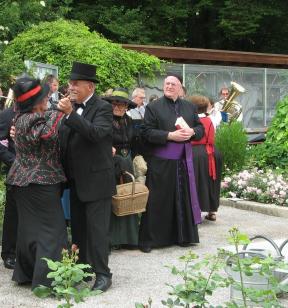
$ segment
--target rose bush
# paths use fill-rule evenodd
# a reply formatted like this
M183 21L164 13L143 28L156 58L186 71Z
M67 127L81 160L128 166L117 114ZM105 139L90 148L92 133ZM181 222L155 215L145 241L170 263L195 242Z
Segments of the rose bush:
M288 206L288 181L280 174L278 174L269 169L265 171L256 168L251 170L244 170L236 174L229 176L224 177L224 179L221 183L221 188L222 196L227 197L235 197L244 199L254 201L265 203L271 203L283 206Z

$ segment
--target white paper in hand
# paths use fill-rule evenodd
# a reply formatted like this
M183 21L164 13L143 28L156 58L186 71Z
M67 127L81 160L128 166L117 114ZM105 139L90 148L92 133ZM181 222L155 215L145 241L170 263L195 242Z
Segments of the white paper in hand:
M175 123L175 126L177 130L180 129L186 128L190 128L189 126L182 116L180 117L178 117Z

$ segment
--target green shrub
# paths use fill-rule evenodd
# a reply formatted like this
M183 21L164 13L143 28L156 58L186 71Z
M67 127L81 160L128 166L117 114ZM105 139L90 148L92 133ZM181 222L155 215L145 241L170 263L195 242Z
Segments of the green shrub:
M241 170L245 163L246 152L247 142L247 137L243 127L242 123L236 121L232 121L232 122L228 124L223 122L216 132L215 144L217 148L221 153L223 157L224 170L229 170L229 172L233 172Z
M92 291L84 280L85 278L94 276L94 274L86 272L91 269L91 266L87 264L82 264L78 262L79 258L79 250L77 246L73 244L70 251L66 249L62 250L62 261L56 261L46 258L41 258L47 262L47 267L51 270L46 277L52 279L51 287L40 285L33 290L33 293L40 298L45 298L51 295L55 295L58 300L64 299L65 303L58 305L57 308L69 308L74 306L73 302L77 303L84 302L85 298L92 295L96 295L102 292L98 290ZM82 285L78 285L82 283Z
M271 124L268 130L265 143L275 144L282 145L283 149L288 153L288 96L287 96L282 100L277 103L276 112Z
M66 83L71 69L72 61L78 61L97 65L97 75L99 82L96 89L101 92L114 87L119 86L131 88L136 85L136 80L140 73L152 79L155 72L160 70L161 61L157 58L146 54L124 49L118 44L112 43L97 33L89 31L88 27L78 21L70 22L61 19L53 22L44 22L18 35L7 47L4 52L3 63L1 63L2 70L9 74L18 75L25 69L23 60L28 60L52 64L58 66L59 72L60 83Z
M272 168L277 170L282 174L287 176L288 172L288 153L281 144L274 143L276 144L266 142L261 144L252 146L248 149L247 156L248 158L247 163L247 167L250 168L257 167L264 170Z
M288 95L282 101L278 102L275 115L269 128L267 132L265 143L251 147L248 151L248 155L249 159L247 162L247 167L257 167L263 169L271 168L280 170L282 174L287 176L288 172Z
M260 160L260 164L261 163L274 168L278 167L288 172L288 95L282 101L278 102L275 115L270 126L267 133L266 140L261 148L256 153L256 161Z

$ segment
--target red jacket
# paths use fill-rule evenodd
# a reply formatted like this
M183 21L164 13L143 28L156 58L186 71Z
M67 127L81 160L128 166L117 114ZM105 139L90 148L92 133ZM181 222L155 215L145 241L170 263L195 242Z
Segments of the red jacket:
M216 181L216 168L214 152L215 150L214 146L215 138L215 130L212 122L210 118L208 117L201 117L203 118L199 118L205 130L204 136L201 139L197 141L193 141L191 142L193 146L201 145L205 145L206 147L206 151L208 156L209 172L210 177L212 177L214 181L215 179Z

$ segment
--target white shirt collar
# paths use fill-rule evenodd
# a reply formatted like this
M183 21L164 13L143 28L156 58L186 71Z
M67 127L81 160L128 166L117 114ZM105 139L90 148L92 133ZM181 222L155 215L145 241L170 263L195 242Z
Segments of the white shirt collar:
M87 97L82 103L86 108L86 104L90 99L93 95L95 93L93 93ZM80 115L82 115L84 109L80 107L80 108L77 109L76 113Z
M86 104L90 99L93 95L95 93L93 93L87 97L82 103L86 106Z
M206 117L206 114L205 113L202 113L198 114L199 119L200 118L202 118Z

